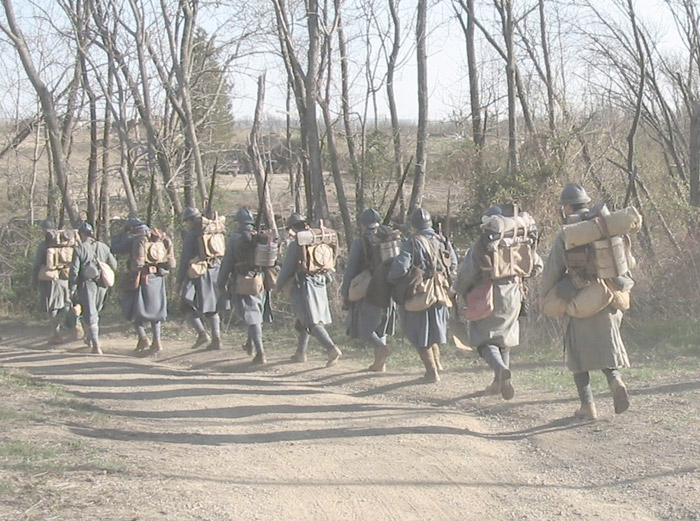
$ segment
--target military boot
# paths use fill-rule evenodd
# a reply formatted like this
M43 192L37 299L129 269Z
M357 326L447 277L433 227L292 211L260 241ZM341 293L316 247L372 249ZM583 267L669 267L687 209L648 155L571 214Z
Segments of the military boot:
M267 363L267 361L264 352L261 350L256 353L255 357L251 360L251 365L261 365Z
M485 395L496 395L500 394L500 388L501 388L499 380L497 376L494 376L492 383L487 386L484 392Z
M440 381L440 379L436 365L434 355L432 348L428 347L429 348L421 349L419 351L419 355L426 369L424 376L425 380L429 383L435 383Z
M303 363L307 361L307 356L305 352L297 350L291 357L290 360L295 363Z
M515 391L513 386L511 382L511 371L507 368L501 368L499 372L499 387L500 393L504 400L511 400L514 396Z
M376 347L374 349L375 359L373 364L369 366L368 370L375 372L385 372L386 368L386 361L390 354L391 354L391 350L386 346Z
M206 331L201 332L203 333L198 334L198 336L195 342L191 347L191 349L196 349L204 345L208 344L211 340L210 336L209 335Z
M92 348L91 353L93 354L97 354L102 355L103 353L98 343L94 342L92 342Z
M79 322L77 322L73 329L73 336L74 340L80 340L84 338L84 330L82 326Z
M59 327L57 327L53 329L51 334L48 340L48 344L55 345L60 344L64 342L64 340L59 331Z
M611 379L609 385L613 399L615 414L621 414L628 410L630 404L627 390L625 385L620 376L616 376Z
M597 411L595 404L591 402L592 403L582 403L579 407L575 412L574 415L576 418L588 420L596 420L598 416Z
M438 344L432 344L432 349L436 365L437 370L440 372L444 370L440 360L440 348Z
M221 348L221 341L219 337L216 337L212 339L210 344L205 348L208 350L220 350Z
M253 354L254 348L252 342L253 341L248 340L247 342L243 344L242 349L243 351L247 353L247 355L252 356Z
M150 343L148 337L144 336L143 337L139 337L136 348L135 348L134 352L141 352L148 348Z
M330 367L336 365L339 359L342 355L341 350L335 346L328 351L328 358L326 363L326 367Z
M163 351L163 347L162 343L160 339L154 339L152 343L151 342L150 351L152 353L157 353Z

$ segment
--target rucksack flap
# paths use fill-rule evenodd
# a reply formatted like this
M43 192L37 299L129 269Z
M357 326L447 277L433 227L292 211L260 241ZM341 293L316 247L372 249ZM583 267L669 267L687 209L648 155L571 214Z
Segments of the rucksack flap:
M321 222L318 228L311 228L303 230L297 233L296 238L298 245L303 247L303 257L302 261L304 270L312 274L331 271L335 270L335 266L338 250L338 241L337 232L329 228L325 228Z
M203 258L210 259L216 259L224 256L226 247L225 233L226 229L225 222L225 216L220 216L215 212L213 218L201 217L200 253Z

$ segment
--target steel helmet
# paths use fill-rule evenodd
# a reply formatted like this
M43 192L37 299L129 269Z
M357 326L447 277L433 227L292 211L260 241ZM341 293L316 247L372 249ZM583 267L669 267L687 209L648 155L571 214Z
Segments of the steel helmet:
M82 222L78 229L79 234L84 236L88 236L92 237L94 234L94 230L91 224L87 222Z
M577 183L571 183L566 185L562 191L558 202L560 206L583 204L588 203L592 200L581 185Z
M376 210L372 208L368 208L363 211L360 216L360 221L361 225L367 228L376 228L380 225L381 218L379 214Z
M182 217L182 222L192 219L197 219L201 217L201 213L197 208L191 207L187 207L184 211Z
M301 224L306 224L306 220L301 214L297 213L292 213L287 219L285 223L285 228L292 228Z
M57 229L54 223L54 221L48 218L43 220L39 223L40 228L46 231L53 230Z
M417 208L411 213L410 218L410 223L412 227L418 230L422 230L430 228L432 224L431 214L426 210L422 208Z
M134 216L131 216L126 219L124 226L126 230L129 230L144 223L139 218Z
M250 210L246 208L243 208L238 210L234 217L234 221L241 224L254 224L255 220Z

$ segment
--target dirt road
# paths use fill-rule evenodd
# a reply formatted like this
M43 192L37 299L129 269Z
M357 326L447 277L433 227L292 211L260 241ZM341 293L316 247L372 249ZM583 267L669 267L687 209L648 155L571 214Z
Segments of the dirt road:
M27 344L27 330L6 333L0 349L0 368L22 370L66 390L60 414L52 416L38 391L34 400L11 394L2 398L4 408L17 411L35 408L43 420L5 420L0 440L42 440L48 444L73 443L105 455L115 463L109 471L88 466L47 471L39 478L12 465L0 465L0 519L128 520L395 520L700 519L700 430L698 420L700 379L687 375L669 377L632 392L632 411L615 418L605 392L598 397L603 420L583 423L569 417L575 406L571 394L545 394L535 389L520 389L512 403L479 394L488 375L483 366L452 367L440 385L421 385L418 369L370 376L357 361L349 360L326 370L319 352L305 365L287 364L288 349L270 350L270 364L254 371L241 351L192 352L182 343L170 342L168 353L157 360L128 357L129 343L112 338L106 356L88 356L78 343L53 349Z

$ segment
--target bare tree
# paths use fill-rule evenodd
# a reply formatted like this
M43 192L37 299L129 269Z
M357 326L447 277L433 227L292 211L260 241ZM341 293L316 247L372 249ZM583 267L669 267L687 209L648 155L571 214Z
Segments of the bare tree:
M427 16L427 0L418 0L417 9L416 40L416 49L418 80L418 118L416 154L413 186L408 208L409 213L421 205L424 190L427 155L428 91L427 76L426 24Z
M63 206L72 224L77 226L79 219L79 212L73 200L68 184L68 173L66 168L63 145L61 141L61 128L56 110L54 99L52 94L36 69L23 33L16 20L12 0L2 0L7 24L0 23L0 28L10 39L13 44L27 75L39 98L48 135L52 160L52 166L56 176L57 184L62 195Z

